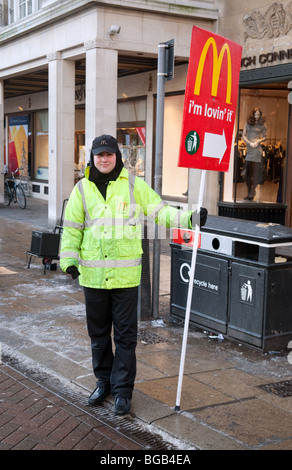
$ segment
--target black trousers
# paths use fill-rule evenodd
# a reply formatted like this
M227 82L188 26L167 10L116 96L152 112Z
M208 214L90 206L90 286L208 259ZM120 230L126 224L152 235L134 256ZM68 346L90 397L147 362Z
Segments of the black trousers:
M84 287L85 300L88 334L91 340L92 358L93 370L96 378L98 386L110 385L113 396L119 396L131 398L132 396L136 374L136 357L137 333L137 311L138 287L107 290L88 288ZM112 329L114 341L115 349L113 352L112 336L111 338Z

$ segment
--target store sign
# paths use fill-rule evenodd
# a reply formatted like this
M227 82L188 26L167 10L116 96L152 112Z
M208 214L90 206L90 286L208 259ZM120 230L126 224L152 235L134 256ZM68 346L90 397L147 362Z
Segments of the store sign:
M235 43L210 32L193 26L190 55L185 98L178 167L196 168L219 171L227 171L229 166L230 154L233 142L233 133L237 100L242 47Z
M285 63L289 61L291 61L292 55L292 50L290 47L289 49L277 51L271 51L266 53L262 53L257 56L256 55L243 57L241 61L241 67L248 67L252 65L258 65L271 64L275 65L279 62L285 61Z

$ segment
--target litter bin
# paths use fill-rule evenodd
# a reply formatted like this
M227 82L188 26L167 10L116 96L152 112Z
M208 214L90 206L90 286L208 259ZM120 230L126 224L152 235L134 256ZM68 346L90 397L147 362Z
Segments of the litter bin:
M245 344L266 351L285 349L292 337L292 229L277 224L261 223L224 217L208 216L207 223L201 230L196 266L190 315L190 323L218 334L223 334L227 339L240 341ZM175 229L171 245L171 316L184 318L185 314L194 231Z

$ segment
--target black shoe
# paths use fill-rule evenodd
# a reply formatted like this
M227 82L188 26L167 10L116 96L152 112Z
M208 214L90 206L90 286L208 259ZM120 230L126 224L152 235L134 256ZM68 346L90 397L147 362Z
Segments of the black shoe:
M115 399L115 403L114 412L116 415L123 415L128 413L130 409L131 405L131 399L129 398L122 397L118 397Z
M103 387L97 386L90 396L88 400L88 403L91 405L100 404L110 393L110 387L108 386Z

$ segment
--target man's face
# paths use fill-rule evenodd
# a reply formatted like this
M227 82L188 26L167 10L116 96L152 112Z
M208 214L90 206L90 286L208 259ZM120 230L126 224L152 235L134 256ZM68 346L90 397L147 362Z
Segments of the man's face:
M103 152L97 155L94 155L94 164L97 169L102 173L106 174L112 171L114 168L116 164L116 154L114 153L112 154L108 152Z

